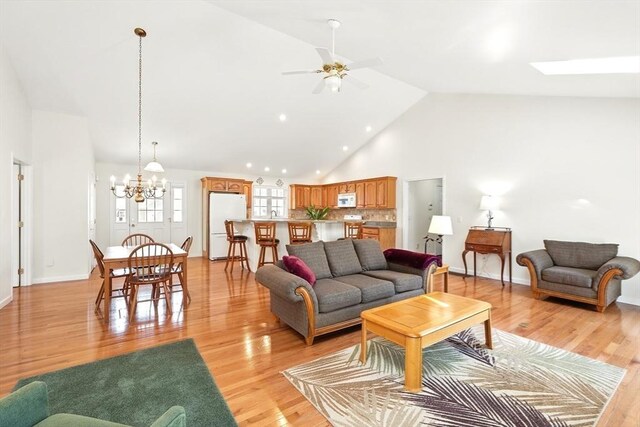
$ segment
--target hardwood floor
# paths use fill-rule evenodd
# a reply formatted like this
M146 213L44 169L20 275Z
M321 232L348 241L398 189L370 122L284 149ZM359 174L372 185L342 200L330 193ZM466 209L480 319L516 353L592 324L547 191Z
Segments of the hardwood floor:
M285 325L280 325L269 312L269 292L254 281L254 275L235 270L232 276L224 272L224 262L213 263L201 258L191 258L189 262L189 288L193 302L185 309L180 308L182 293L174 294L172 305L174 312L171 318L165 317L164 302L160 302L156 312L150 303L139 303L137 311L137 320L129 326L126 307L121 297L113 301L108 325L95 313L93 303L101 281L94 273L91 280L31 286L14 290L14 301L0 311L0 396L8 394L19 378L55 370L187 338L192 337L240 425L329 425L326 421L280 373L284 369L359 343L361 329L357 327L317 338L313 346L306 346L301 336ZM539 301L532 299L528 286L515 285L502 288L499 281L451 275L449 292L487 301L493 305L492 319L493 327L628 369L619 389L600 420L599 427L640 426L640 307L618 303L611 306L601 315L586 305L558 300ZM436 278L436 289L442 289L442 275Z

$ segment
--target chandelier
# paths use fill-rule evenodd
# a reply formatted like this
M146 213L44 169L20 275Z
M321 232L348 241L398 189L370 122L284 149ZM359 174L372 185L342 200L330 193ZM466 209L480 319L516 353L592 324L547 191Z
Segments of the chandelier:
M134 32L139 38L139 71L138 75L139 79L138 90L138 170L137 179L134 186L132 185L130 176L126 175L123 180L124 187L121 193L118 193L115 181L115 177L111 175L111 190L116 197L121 198L133 198L136 202L141 203L148 199L158 199L163 197L166 191L166 179L161 179L162 187L159 187L155 176L148 180L145 187L142 180L141 154L142 140L142 44L142 38L146 36L146 31L141 28L135 28ZM163 168L155 161L155 147L158 143L154 143L154 160L161 169Z

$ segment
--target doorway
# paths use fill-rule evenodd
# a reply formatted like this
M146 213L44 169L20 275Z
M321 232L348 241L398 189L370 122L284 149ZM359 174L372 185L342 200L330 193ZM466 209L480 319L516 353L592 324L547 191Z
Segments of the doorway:
M442 215L443 211L443 178L417 180L408 182L407 196L408 200L407 233L407 248L413 251L442 255L442 246L432 241L427 244L425 239L433 215Z
M31 284L30 257L30 243L31 210L31 193L32 189L31 180L31 168L27 165L14 158L13 165L11 187L11 287L19 287Z

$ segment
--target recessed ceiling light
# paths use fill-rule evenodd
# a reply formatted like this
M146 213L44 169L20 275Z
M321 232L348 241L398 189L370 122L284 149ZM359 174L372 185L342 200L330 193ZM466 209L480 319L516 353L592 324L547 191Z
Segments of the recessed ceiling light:
M346 145L342 147L343 152L344 151L347 151L349 149L348 146L347 147Z
M628 73L640 73L640 56L626 56L622 57L590 58L560 61L538 62L529 63L535 68L545 75L568 75L591 74L605 74Z
M288 173L287 172L287 169L282 169L281 173L282 172L284 174Z
M270 170L270 169L268 166L264 168L265 173L266 172L269 172Z
M320 174L320 170L316 170L316 174Z
M370 132L372 131L372 127L370 126L366 126L365 130L367 131L365 132Z
M253 167L252 166L252 164L253 163L250 162L246 163L246 167L249 168Z
M279 120L282 122L286 121L287 117L284 113L279 115Z

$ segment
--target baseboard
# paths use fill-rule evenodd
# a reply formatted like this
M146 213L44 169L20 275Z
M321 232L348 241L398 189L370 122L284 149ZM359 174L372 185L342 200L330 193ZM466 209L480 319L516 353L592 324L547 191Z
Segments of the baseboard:
M1 301L0 302L0 309L1 309L12 301L12 294L11 294L5 298Z
M633 305L638 306L640 306L640 298L634 298L630 297L620 296L619 298L618 296L617 302Z
M87 280L89 277L89 273L85 273L83 274L51 277L37 278L33 279L32 284L38 284L58 282L74 281L81 280Z
M492 274L486 273L484 274L479 274L476 276L480 277L487 278L500 281L501 279L500 274ZM515 277L512 279L512 283L530 286L530 283L528 279L524 279ZM465 272L464 268L450 267L449 270L450 272L459 274L463 276ZM509 282L508 281L508 272L506 272L504 276L505 283ZM469 276L472 277L474 276Z

